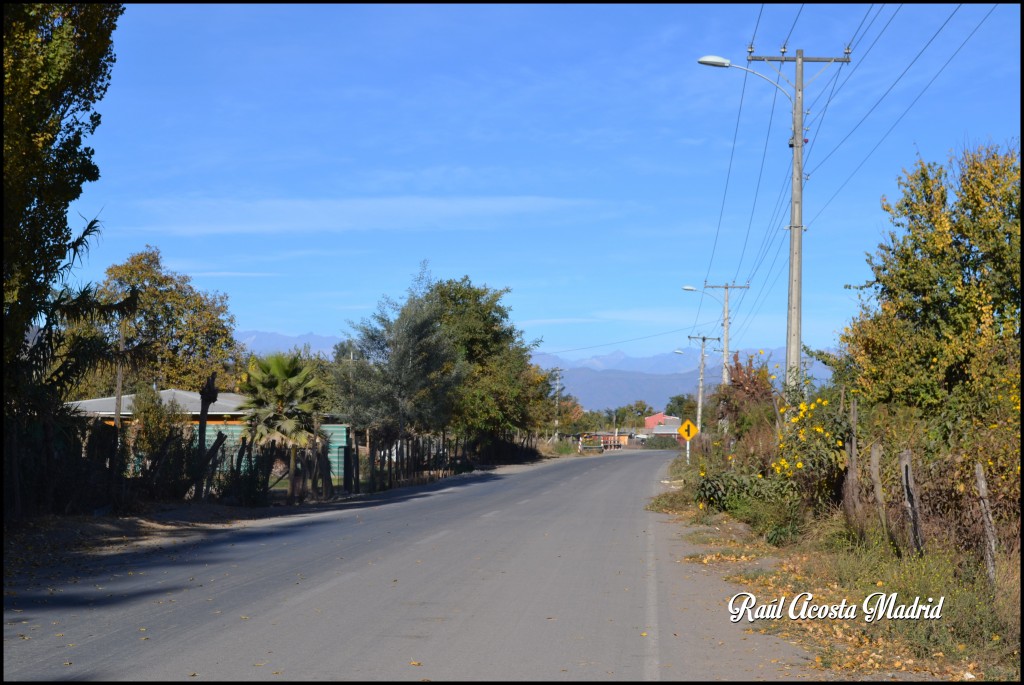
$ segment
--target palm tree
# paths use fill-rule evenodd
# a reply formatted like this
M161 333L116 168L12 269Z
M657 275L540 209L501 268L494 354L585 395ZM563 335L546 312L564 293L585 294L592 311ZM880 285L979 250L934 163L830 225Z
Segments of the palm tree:
M254 358L240 391L248 397L239 407L250 410L251 439L256 443L264 444L272 441L290 449L288 501L292 502L295 495L296 449L307 447L318 431L316 403L323 395L323 388L312 365L304 362L299 354L274 353L261 358Z

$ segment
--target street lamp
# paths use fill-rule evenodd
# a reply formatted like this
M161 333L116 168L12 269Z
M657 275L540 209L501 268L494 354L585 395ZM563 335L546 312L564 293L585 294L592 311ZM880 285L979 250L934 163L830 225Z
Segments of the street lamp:
M724 387L729 384L729 362L728 358L729 350L729 338L728 334L729 324L728 299L728 286L725 287L725 297L724 302L706 291L698 289L690 285L682 286L682 290L690 292L699 292L715 299L721 304L723 304L723 358L722 381Z
M849 62L849 48L844 58L804 57L803 50L796 50L796 57L785 57L783 47L783 57L768 57L748 56L748 61L782 62L795 61L795 84L785 80L793 87L794 95L790 96L786 89L757 71L733 64L730 60L718 56L710 55L699 58L698 63L707 66L739 69L753 74L770 83L782 92L792 104L793 116L793 133L789 143L793 154L789 271L789 282L786 351L786 372L787 384L796 385L800 373L801 335L801 276L802 234L804 228L802 224L802 188L803 174L802 170L803 146L807 141L803 138L803 103L804 81L803 68L805 62ZM781 71L777 70L783 79Z
M723 68L736 68L753 74L769 82L783 93L792 104L793 118L793 135L789 143L793 150L790 235L789 279L786 349L786 382L795 385L800 368L801 322L801 276L802 232L802 190L803 110L803 51L797 49L795 97L791 96L782 86L756 71L733 64L727 59L713 55L700 58L698 64Z
M702 429L702 415L703 393L704 365L704 343L706 339L702 338L701 354L699 370L698 398L696 419L698 434ZM682 355L684 351L677 348L674 353Z

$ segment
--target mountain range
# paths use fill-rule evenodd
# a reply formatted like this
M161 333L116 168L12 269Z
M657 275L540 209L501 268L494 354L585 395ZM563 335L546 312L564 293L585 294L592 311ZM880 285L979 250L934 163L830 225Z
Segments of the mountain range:
M698 395L700 351L689 347L677 353L667 353L646 357L631 357L620 351L578 360L570 360L546 353L534 353L532 362L546 370L558 370L558 379L564 391L576 398L586 411L600 411L643 401L657 411L663 411L671 397L682 394ZM310 352L333 356L333 346L343 338L311 333L295 336L258 331L238 331L235 338L255 354L264 354L302 349L308 344ZM720 354L709 354L705 360L704 379L704 392L707 397L721 381L722 369ZM819 382L828 378L829 370L815 360L809 368L810 376ZM784 364L785 349L764 350L764 356L772 363ZM762 356L758 349L737 349L741 362L751 355Z

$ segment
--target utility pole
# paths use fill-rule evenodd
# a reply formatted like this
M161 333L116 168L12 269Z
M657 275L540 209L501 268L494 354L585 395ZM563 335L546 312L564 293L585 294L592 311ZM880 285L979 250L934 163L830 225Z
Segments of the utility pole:
M555 376L555 412L553 441L558 439L559 418L560 400L560 388L561 390L560 375L561 369L557 367L553 369Z
M786 47L781 48L782 55L777 57L752 55L753 46L748 49L747 62L762 61L768 63L779 75L795 88L792 97L782 86L755 70L733 64L728 60L711 54L697 60L699 64L723 68L737 68L751 73L770 83L785 94L793 106L793 130L789 145L793 150L789 268L789 283L786 348L786 384L789 389L798 385L800 376L801 330L802 234L804 229L802 222L803 147L805 142L803 120L804 62L817 62L826 63L822 70L832 63L849 63L850 48L845 49L845 57L805 57L802 50L796 50L796 57L785 57ZM795 62L795 83L789 82L772 62Z
M738 286L734 284L716 285L711 285L705 284L705 288L722 288L724 292L723 327L723 357L722 380L723 386L727 386L729 382L729 335L729 289L748 289L749 285Z
M799 386L801 367L802 271L802 234L805 229L802 222L803 147L805 143L803 119L804 81L804 62L850 62L848 47L845 57L838 58L826 57L805 57L802 49L797 49L795 57L786 57L784 47L779 57L748 55L748 63L755 61L774 62L795 62L794 95L791 99L793 107L793 130L789 145L793 150L789 262L789 278L786 349L786 385L791 388Z
M707 340L719 341L719 338L709 338L705 336L688 336L690 340L699 339L701 342L701 353L699 367L699 382L698 395L697 422L698 434L702 429L702 415L703 393L704 368L705 360L705 344Z

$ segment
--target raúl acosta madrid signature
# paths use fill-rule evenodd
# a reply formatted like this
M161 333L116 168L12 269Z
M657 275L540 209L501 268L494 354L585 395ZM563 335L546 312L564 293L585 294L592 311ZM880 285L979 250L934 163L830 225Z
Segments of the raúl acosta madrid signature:
M940 596L937 601L931 597L914 597L912 602L901 602L898 593L875 592L867 596L860 604L847 602L844 598L839 604L815 604L813 593L803 592L788 599L784 594L766 603L759 603L755 595L748 592L741 592L731 597L728 606L731 622L769 620L788 618L793 620L806 619L856 619L860 611L865 622L870 623L883 618L893 620L931 620L940 619L945 597Z

